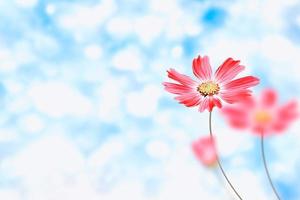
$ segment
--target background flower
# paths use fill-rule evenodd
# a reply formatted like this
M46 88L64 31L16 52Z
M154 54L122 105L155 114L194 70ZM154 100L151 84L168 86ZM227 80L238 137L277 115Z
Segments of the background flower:
M214 140L211 139L210 136L202 137L200 137L200 138L192 142L192 149L196 157L204 166L211 167L215 166L217 163L217 154Z
M253 96L247 99L239 104L224 107L221 112L223 113L227 121L235 128L248 128L252 130L256 134L263 134L267 135L280 133L286 130L292 121L293 122L298 117L299 113L299 108L297 102L294 100L289 101L281 105L279 104L276 91L272 89L266 89L262 91L261 96Z

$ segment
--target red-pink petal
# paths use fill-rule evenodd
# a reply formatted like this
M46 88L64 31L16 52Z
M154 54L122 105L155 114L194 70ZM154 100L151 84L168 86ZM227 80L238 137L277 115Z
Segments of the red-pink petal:
M214 97L210 97L209 100L209 111L211 112L213 109L213 107L217 106L218 108L222 108L222 104L220 100L219 99Z
M229 124L234 128L241 129L245 128L249 126L249 122L247 120L243 119L233 119L229 121Z
M197 82L193 80L193 79L186 75L179 73L174 69L173 70L172 68L167 71L168 75L168 77L184 85L189 86L196 86L197 84Z
M199 56L197 56L199 57L194 59L192 64L193 70L194 75L201 80L210 80L211 78L212 73L212 69L209 62L209 58L206 56L203 57Z
M189 86L177 84L173 83L165 82L162 84L165 86L165 90L171 93L176 94L181 94L190 93L195 91L194 89L189 87Z
M261 101L263 106L270 107L274 106L277 100L277 95L275 91L276 90L269 89L267 89L262 92Z
M289 123L287 122L283 122L279 120L278 120L271 125L271 130L274 132L281 132L285 130L288 126Z
M197 109L201 112L202 112L206 109L209 109L209 98L205 98L201 100L199 105L199 109Z
M288 128L291 122L298 118L299 115L298 110L298 105L296 101L291 101L278 108L278 112L274 114L276 115L274 120L270 128L271 128L272 132L281 132Z
M226 117L231 119L236 118L246 118L247 116L247 110L248 112L247 108L246 108L239 106L228 106L224 107L221 111L221 113L225 115Z
M199 105L199 104L201 100L201 96L199 94L195 93L189 93L181 95L180 95L174 98L182 104L183 104L188 107L192 107L198 105Z
M254 124L252 128L252 132L256 135L262 136L261 135L263 134L266 135L271 133L269 132L270 130L266 128L266 127L259 124Z
M253 109L256 105L256 100L251 94L250 98L247 98L240 103L243 104L246 108L251 109Z
M237 102L241 102L250 97L251 97L251 91L249 90L238 90L236 91L228 91L222 92L220 93L220 97L225 101L230 104Z
M290 120L288 121L294 120L299 117L299 110L298 103L295 101L291 101L287 103L280 107L279 106L278 112L278 116L280 116L281 120Z
M206 166L211 166L215 164L217 160L217 154L214 141L210 136L205 136L207 137L200 138L192 143L192 149L197 159L201 162Z
M223 86L224 89L231 90L240 90L247 89L256 85L259 84L259 79L255 77L251 76L247 76L245 77L240 78L229 82Z
M219 98L214 98L213 100L215 105L219 108L222 108L222 104Z
M220 83L226 83L236 77L239 73L245 69L245 67L240 65L239 66L240 61L236 61L231 58L229 58L216 70L215 77L216 81Z
M242 105L238 106L234 106L236 107L231 106L227 106L222 109L221 112L226 118L231 126L234 128L245 128L250 125L249 124L248 112L247 108L243 107L245 105Z

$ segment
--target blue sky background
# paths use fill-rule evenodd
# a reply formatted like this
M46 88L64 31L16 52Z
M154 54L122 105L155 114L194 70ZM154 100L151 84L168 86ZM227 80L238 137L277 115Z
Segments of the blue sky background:
M207 199L211 200L232 199L229 188L225 187L217 169L207 169L195 160L190 148L191 141L208 133L208 113L198 113L196 109L188 109L174 101L171 95L164 92L161 83L166 80L166 70L171 67L191 75L191 60L198 55L209 55L214 70L228 57L240 59L247 68L244 74L252 74L261 78L261 84L255 90L256 95L265 87L277 88L282 101L293 98L299 99L300 68L300 2L296 0L243 0L239 1L195 0L151 0L147 1L131 0L55 0L0 0L0 198L4 200L83 200L118 200L122 198L136 200L190 200ZM217 136L218 147L228 175L245 199L274 199L264 174L259 152L259 140L247 132L239 133L229 128L216 111L213 117L213 127ZM284 134L267 140L267 155L274 182L284 199L295 200L300 198L299 164L300 154L299 120Z

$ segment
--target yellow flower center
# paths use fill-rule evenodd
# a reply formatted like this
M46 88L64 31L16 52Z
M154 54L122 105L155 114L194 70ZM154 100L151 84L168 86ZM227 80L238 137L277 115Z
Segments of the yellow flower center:
M256 122L263 124L267 123L271 121L272 117L270 113L266 111L260 111L256 112L254 117Z
M218 94L218 93L220 89L219 85L211 81L207 82L205 82L200 84L197 88L197 90L201 95L206 97L207 96L209 95L210 96L217 94Z

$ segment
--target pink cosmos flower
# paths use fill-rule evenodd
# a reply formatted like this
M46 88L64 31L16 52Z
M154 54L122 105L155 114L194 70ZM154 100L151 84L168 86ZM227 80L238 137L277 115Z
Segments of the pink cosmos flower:
M192 149L197 159L204 165L209 167L213 166L217 164L217 154L216 149L214 144L214 140L212 140L210 136L208 136L200 138L192 143Z
M165 89L169 92L177 95L175 98L178 102L188 107L199 106L199 111L202 112L206 109L211 112L214 106L221 108L222 104L221 100L231 104L236 102L251 95L249 88L258 84L260 79L252 76L248 76L236 79L234 79L239 73L245 69L245 67L239 64L240 61L229 58L216 70L215 74L212 73L212 69L209 62L209 58L206 56L202 57L200 56L194 59L192 64L193 72L197 79L198 80L194 80L188 76L178 73L174 68L167 71L169 77L178 83L163 82Z
M279 133L288 127L289 124L297 118L299 114L298 109L298 105L296 101L290 101L282 105L278 105L277 99L277 95L275 91L271 89L267 89L262 92L260 97L256 98L252 97L238 104L230 106L227 106L222 109L222 113L227 119L230 124L235 128L241 128L239 129L247 128L251 129L255 134L262 135L260 134L268 135L272 134Z

